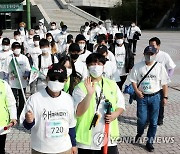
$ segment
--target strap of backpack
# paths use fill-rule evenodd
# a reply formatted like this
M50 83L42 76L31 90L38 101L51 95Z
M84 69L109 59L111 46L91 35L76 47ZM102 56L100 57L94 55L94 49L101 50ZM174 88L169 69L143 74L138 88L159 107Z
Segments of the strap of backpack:
M40 71L41 68L41 55L39 55L38 58L38 67Z

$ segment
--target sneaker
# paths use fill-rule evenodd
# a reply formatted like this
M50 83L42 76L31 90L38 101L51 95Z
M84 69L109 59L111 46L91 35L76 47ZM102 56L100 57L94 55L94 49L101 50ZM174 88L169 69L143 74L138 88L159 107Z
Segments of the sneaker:
M158 120L158 121L157 125L162 126L163 124L163 120Z
M151 143L147 143L146 146L147 151L152 152L154 151L154 148L152 144Z

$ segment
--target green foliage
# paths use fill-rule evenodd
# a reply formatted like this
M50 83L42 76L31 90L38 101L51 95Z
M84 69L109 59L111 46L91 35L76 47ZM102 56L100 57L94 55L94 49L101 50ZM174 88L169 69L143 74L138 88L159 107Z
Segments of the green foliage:
M138 0L138 25L141 25L141 28L154 28L163 16L172 6L175 2L177 0ZM122 6L120 3L118 3L116 4L113 9L110 10L110 15L112 20L119 24L122 23L127 23L127 21L135 21L136 17L136 0L123 0Z

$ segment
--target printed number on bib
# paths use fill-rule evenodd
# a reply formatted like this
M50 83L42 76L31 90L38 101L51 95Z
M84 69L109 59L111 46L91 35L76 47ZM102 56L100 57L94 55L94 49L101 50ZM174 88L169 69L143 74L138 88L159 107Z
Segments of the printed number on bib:
M119 63L117 60L117 67L120 68L124 67L124 62L123 61L119 61Z
M142 88L144 92L149 92L150 88L151 90L151 86L150 82L143 82L142 84Z
M56 120L52 120L54 121L50 121L46 122L46 137L51 138L63 137L63 136L67 135L68 130L68 126L67 122L63 120L58 120L60 121Z

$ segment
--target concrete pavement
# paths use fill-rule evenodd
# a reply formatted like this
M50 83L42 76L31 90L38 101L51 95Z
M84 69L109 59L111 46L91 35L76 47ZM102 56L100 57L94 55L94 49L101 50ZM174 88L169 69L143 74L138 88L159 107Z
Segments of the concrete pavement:
M172 81L169 85L169 98L167 106L165 108L165 117L163 126L158 127L157 134L157 143L154 144L155 150L154 154L180 154L180 130L179 132L180 124L179 118L180 116L180 107L179 103L180 93L180 60L180 32L169 32L171 31L166 32L160 31L161 32L155 31L143 31L140 40L137 45L137 51L136 62L142 59L143 54L143 50L148 44L148 40L152 37L156 36L159 37L162 43L161 50L165 51L170 54L170 55L177 65L175 71L173 78L172 76ZM14 127L9 135L8 133L6 147L6 152L10 154L30 154L30 132L19 126ZM136 135L136 105L135 101L132 105L128 104L128 96L126 96L126 110L120 118L119 116L119 122L120 132L122 137L130 138ZM148 153L144 148L145 142L139 145L135 145L130 143L127 143L123 142L118 144L119 152L121 154L143 154ZM144 134L146 137L147 128ZM169 143L164 143L169 141Z

